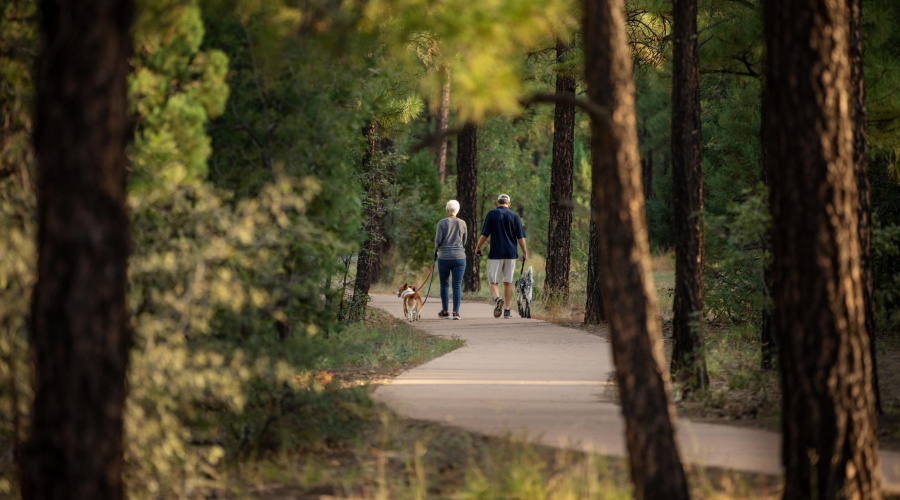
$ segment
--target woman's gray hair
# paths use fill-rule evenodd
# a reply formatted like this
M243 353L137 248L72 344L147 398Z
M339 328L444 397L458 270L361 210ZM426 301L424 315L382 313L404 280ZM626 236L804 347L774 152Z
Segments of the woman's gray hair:
M447 202L446 207L447 212L451 215L455 215L459 212L460 206L459 202L456 200L451 200Z

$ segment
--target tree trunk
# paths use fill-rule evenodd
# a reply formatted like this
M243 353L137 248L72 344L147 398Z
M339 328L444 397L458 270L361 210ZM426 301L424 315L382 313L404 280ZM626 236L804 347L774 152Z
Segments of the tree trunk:
M626 39L623 0L586 0L583 21L585 74L590 102L609 113L605 118L594 114L591 121L592 187L599 210L593 213L600 237L598 258L606 312L609 319L613 353L626 427L626 441L636 498L688 499L688 490L673 427L674 408L669 397L669 374L665 364L658 308L651 273L635 121L632 61Z
M863 294L866 332L869 338L872 363L872 383L876 408L879 413L883 413L879 387L875 344L876 324L873 263L871 245L872 220L871 216L870 187L868 178L867 145L866 138L867 130L866 119L867 111L865 102L864 57L863 35L861 31L862 0L849 0L849 31L851 78L851 114L853 125L853 163L856 176L859 202L858 213L859 223L858 227L861 255L860 263L861 279Z
M608 320L604 309L599 260L600 256L599 243L599 235L596 220L598 216L598 210L596 198L592 190L590 202L589 245L587 273L585 315L584 324L600 324ZM591 155L593 164L594 153L592 149Z
M363 128L363 134L367 141L366 148L363 154L361 165L363 176L363 189L366 194L364 202L364 229L366 237L360 248L358 255L353 297L351 301L347 319L350 322L360 321L364 319L368 300L368 294L373 278L373 263L378 243L378 216L377 181L376 176L377 126L373 123Z
M684 384L685 389L701 389L708 386L703 333L703 175L702 168L698 46L697 41L697 0L673 0L673 77L671 135L673 180L675 250L676 258L675 288L673 308L673 350L671 367L674 378Z
M393 162L385 162L384 159L389 157L393 148L393 140L388 137L378 139L378 152L382 164L376 170L374 189L375 199L375 216L373 228L373 251L371 261L372 268L370 278L373 281L381 279L385 273L385 262L391 249L390 241L387 237L387 211L386 204L390 195L391 187L395 184L396 176L396 167Z
M449 68L440 69L444 76L440 100L435 119L435 137L441 137L444 133L449 124L450 100L450 73ZM440 183L442 184L446 181L447 173L446 162L448 146L448 140L446 136L442 136L436 150L434 162L439 176Z
M546 274L544 288L545 301L560 300L567 303L569 295L569 276L570 266L574 153L575 107L570 104L557 103L555 107L549 212L549 222L547 242ZM572 76L558 73L556 79L556 95L567 96L575 97L576 81ZM556 60L558 64L563 62L568 48L557 41L556 52Z
M128 217L126 207L126 147L130 134L127 94L133 6L129 0L100 0L73 2L45 0L41 3L42 50L37 62L35 147L38 169L38 280L33 294L31 343L35 370L31 433L22 457L23 499L119 499L123 497L123 418L129 350L132 341L126 304L127 262L129 247Z
M785 468L785 498L880 498L871 355L865 322L858 228L859 201L853 164L853 134L848 35L848 9L847 0L766 0L764 17L767 43L766 92L768 110L779 110L766 116L771 139L768 154L772 164L770 197L773 219L773 327L778 342L783 398L783 460Z
M773 331L771 295L772 277L771 259L767 259L763 264L763 291L766 303L763 308L761 316L761 368L765 370L775 369L777 357L777 350ZM761 107L760 140L760 176L764 185L770 190L768 148L769 137L767 127L767 111L765 91L765 84L763 81L763 91ZM771 254L772 227L770 222L763 236L763 247L766 252Z
M460 204L460 212L459 216L466 224L468 233L465 247L466 259L466 268L463 278L463 290L467 292L477 292L480 286L480 260L474 255L479 233L477 229L478 216L477 211L477 127L470 123L465 125L457 140L457 200Z
M653 195L653 154L650 153L641 158L641 163L642 185L643 187L645 200L650 199Z

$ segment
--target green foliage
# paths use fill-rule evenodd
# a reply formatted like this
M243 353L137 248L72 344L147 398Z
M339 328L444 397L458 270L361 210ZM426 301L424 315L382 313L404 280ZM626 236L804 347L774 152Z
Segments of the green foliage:
M874 261L875 277L875 293L876 309L879 331L894 332L900 325L900 225L895 225L874 228L872 236L872 249Z
M898 117L900 117L900 66L897 55L900 50L900 36L896 27L900 21L900 5L890 0L870 0L863 3L863 23L865 59L865 69L868 139L870 147L879 149L889 157L887 172L895 182L900 181L900 164L897 160L900 155L900 138L897 133Z
M30 137L32 127L33 79L33 48L37 42L37 3L24 0L4 2L0 9L0 114L3 118L0 128L0 236L0 448L5 449L0 459L0 496L10 495L15 489L16 464L12 463L13 454L8 452L17 443L23 442L27 435L31 402L33 397L31 383L33 379L32 366L28 363L27 322L32 287L36 281L35 263L37 226L35 217L36 201L34 194L34 158Z
M436 3L419 0L379 0L366 3L364 26L371 31L381 33L399 62L415 68L423 62L430 68L450 68L456 104L460 114L460 123L470 118L478 122L489 113L515 112L520 109L519 101L523 88L522 52L545 45L556 36L567 38L576 21L576 7L567 0L537 0L533 1L505 0L494 2L474 2L459 0ZM442 76L440 70L421 74L423 92L431 102L437 102Z
M770 221L767 208L768 196L764 186L758 185L755 189L745 191L741 196L742 201L729 203L725 213L706 215L706 264L704 272L705 284L705 307L714 317L740 323L758 321L762 309L767 305L765 301L763 271L770 254L765 251L764 240Z
M198 0L140 0L137 5L142 15L137 18L134 29L135 45L134 70L129 79L130 100L136 119L136 130L130 154L132 161L132 189L139 189L159 182L160 176L177 182L184 179L199 180L206 175L207 160L211 153L210 140L205 131L208 119L222 114L228 94L225 76L228 65L227 57L219 50L199 50L205 34Z

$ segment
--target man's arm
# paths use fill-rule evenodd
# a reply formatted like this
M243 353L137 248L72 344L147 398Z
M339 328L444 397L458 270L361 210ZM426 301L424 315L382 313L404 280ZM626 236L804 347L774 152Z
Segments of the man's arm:
M485 237L487 236L481 235L476 245L475 253L476 257L481 255L481 248L487 240L489 238Z
M519 237L518 242L522 249L522 259L524 262L527 258L527 249L526 242L525 238L520 238Z

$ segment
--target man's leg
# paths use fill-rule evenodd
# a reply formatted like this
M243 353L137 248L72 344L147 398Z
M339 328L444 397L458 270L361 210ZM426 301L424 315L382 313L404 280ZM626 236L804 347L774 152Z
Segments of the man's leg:
M512 294L513 290L513 284L509 282L504 282L504 294L505 302L507 305L507 310L509 310L509 306L511 303Z
M494 318L501 317L503 305L504 304L502 299L500 299L499 284L501 280L502 272L502 267L503 261L495 259L488 259L488 279L495 307L494 310Z

